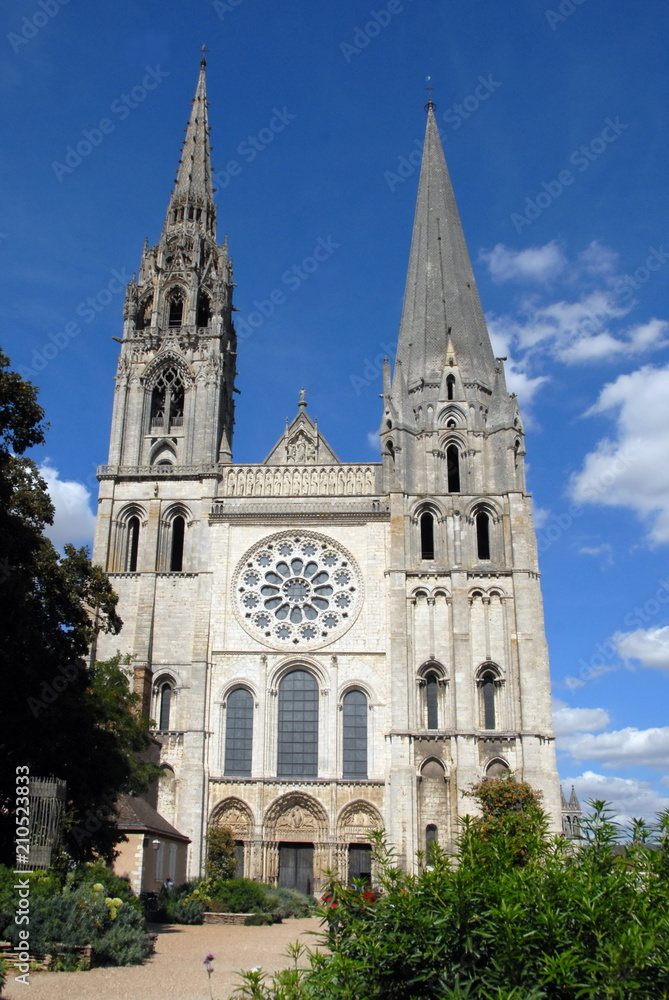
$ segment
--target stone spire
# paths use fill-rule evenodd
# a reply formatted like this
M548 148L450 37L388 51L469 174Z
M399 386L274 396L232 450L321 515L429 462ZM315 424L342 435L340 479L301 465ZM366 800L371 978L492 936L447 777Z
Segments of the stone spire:
M209 140L208 107L206 96L206 58L201 59L199 76L186 133L174 189L171 194L164 231L172 231L183 222L189 221L200 223L200 229L215 237L216 211L214 203Z
M409 393L420 383L439 383L448 350L454 352L464 381L492 389L495 371L495 362L434 114L434 103L430 100L427 106L427 125L398 347L397 360L401 362Z

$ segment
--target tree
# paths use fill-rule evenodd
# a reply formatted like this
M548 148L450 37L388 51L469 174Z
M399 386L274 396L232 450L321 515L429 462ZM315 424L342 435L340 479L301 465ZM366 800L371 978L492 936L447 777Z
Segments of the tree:
M207 856L205 869L206 878L212 882L225 881L234 877L236 867L235 842L231 830L226 827L214 827L206 834L207 848Z
M150 776L145 764L135 761L134 753L149 746L148 727L137 718L135 701L129 691L121 697L121 672L117 663L91 668L86 658L98 632L119 633L122 623L116 611L117 599L103 570L90 564L88 550L66 545L62 558L42 532L53 520L53 506L34 462L23 454L28 448L44 443L44 413L37 401L37 388L9 369L9 359L0 350L0 604L3 622L0 664L2 695L0 702L0 860L13 864L17 767L28 767L32 775L62 777L68 784L68 851L74 858L88 858L99 852L108 857L119 836L114 820L114 800L120 791L138 790Z

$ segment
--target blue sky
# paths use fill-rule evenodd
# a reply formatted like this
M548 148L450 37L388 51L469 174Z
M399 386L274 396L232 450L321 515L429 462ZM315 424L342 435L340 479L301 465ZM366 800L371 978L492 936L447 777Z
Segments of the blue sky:
M206 43L220 238L227 232L234 259L240 342L235 460L261 462L294 412L301 385L324 434L343 460L374 460L380 411L380 361L396 344L424 129L425 77L431 76L444 145L496 353L508 356L509 387L518 393L527 427L528 479L535 503L562 778L582 795L612 799L620 816L647 815L669 803L667 698L669 673L669 450L669 205L666 195L669 7L661 0L632 5L615 0L386 0L373 5L366 0L216 0L138 0L86 6L81 0L11 0L0 13L2 108L0 271L6 313L3 344L16 368L32 375L51 424L46 445L35 456L45 469L58 507L56 542L90 540L98 464L105 463L124 284L138 265L142 242L158 240L197 75L200 45ZM282 277L310 256L320 239L332 249L326 260L297 284ZM286 299L259 324L254 316L277 287ZM67 151L84 141L80 162Z

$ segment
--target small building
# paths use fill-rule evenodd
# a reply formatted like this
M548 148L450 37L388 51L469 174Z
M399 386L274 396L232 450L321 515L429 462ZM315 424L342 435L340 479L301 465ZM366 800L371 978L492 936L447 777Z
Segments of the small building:
M157 892L167 878L171 878L176 886L186 881L188 845L192 842L168 822L144 799L123 794L117 801L118 828L128 840L118 845L118 854L113 865L115 873L122 878L128 878L135 893L150 891Z

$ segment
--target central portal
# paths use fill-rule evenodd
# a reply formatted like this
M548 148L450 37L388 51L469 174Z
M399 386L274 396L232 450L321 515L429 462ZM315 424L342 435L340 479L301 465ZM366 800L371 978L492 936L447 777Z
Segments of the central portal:
M279 843L279 887L295 889L309 895L313 893L313 860L314 848L313 843Z

